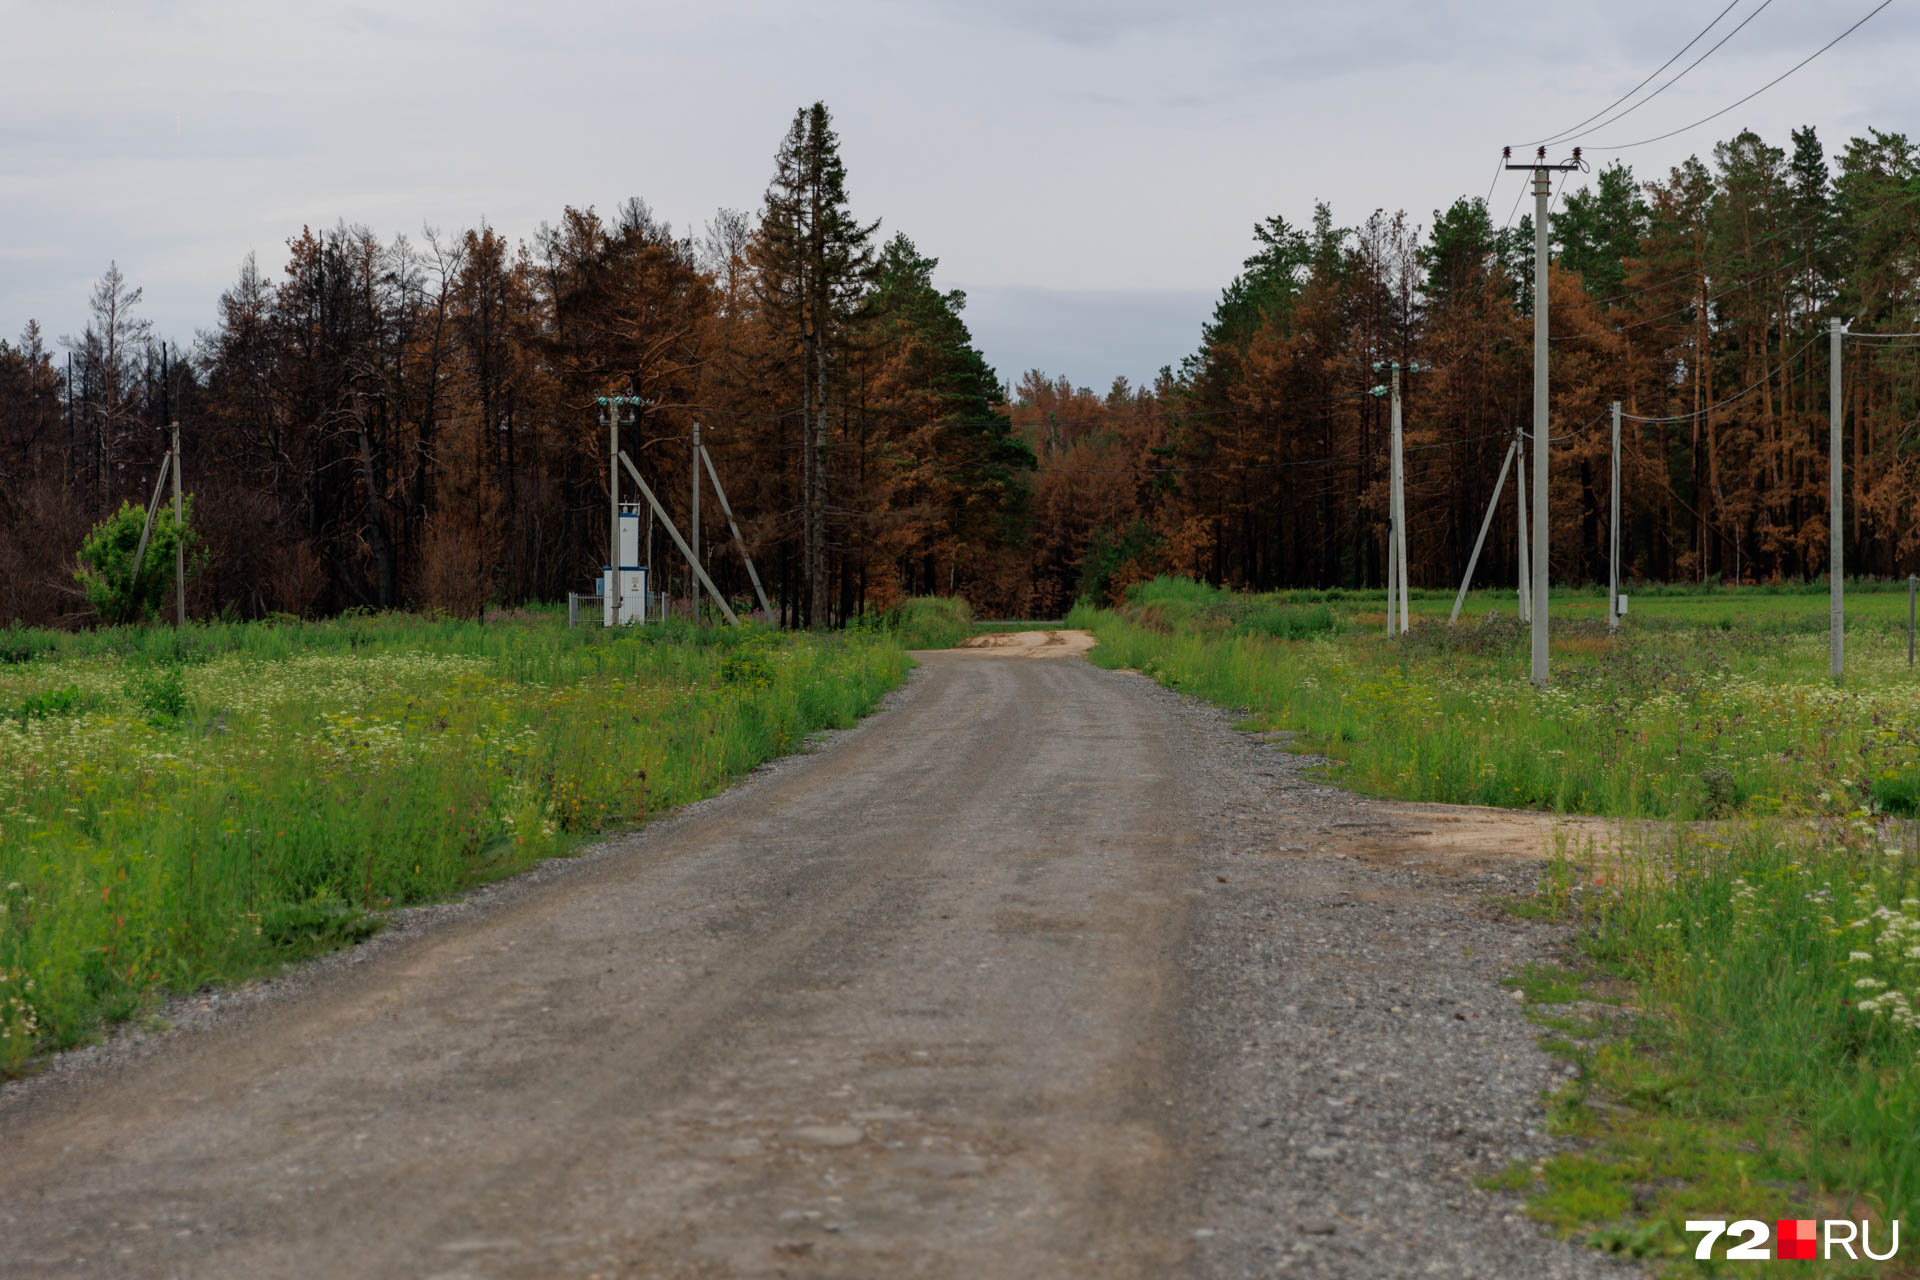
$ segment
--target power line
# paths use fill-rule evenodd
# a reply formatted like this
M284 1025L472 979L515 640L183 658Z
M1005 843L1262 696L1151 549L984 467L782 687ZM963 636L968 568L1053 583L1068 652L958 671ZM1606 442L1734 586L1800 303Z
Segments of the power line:
M1209 418L1262 412L1262 406L1241 405L1218 409L1166 409L1130 412L1075 418L1046 418L1034 425L1053 426L1116 426L1160 419ZM869 419L882 418L941 426L995 426L1011 423L1013 411L1032 406L1010 405L1006 414L988 418L930 418L902 411L863 409L856 412ZM718 416L732 419L731 425L780 422L793 418L799 411L770 414L755 414L713 406L675 405L672 410L702 416ZM1370 399L1369 393L1358 391L1337 393L1311 398L1286 398L1286 406L1309 406ZM727 426L708 426L709 431L725 431Z
M1505 170L1504 157L1501 161L1497 161L1493 178L1490 182L1487 194L1482 201L1483 206L1489 204L1496 188L1501 174Z
M1659 417L1636 415L1622 413L1623 419L1644 423L1670 423L1690 421L1704 416L1743 399L1759 390L1827 335L1820 334L1810 339L1749 387L1731 396L1687 414Z
M1720 117L1761 95L1807 65L1847 37L1890 5L1894 0L1883 0L1878 6L1819 49L1760 88L1722 109L1682 127L1653 137L1630 143L1594 146L1589 149L1599 151L1619 151L1667 140Z
M1707 274L1715 268L1796 232L1814 229L1810 223L1795 223L1767 235L1738 251L1730 252L1704 263L1684 276L1677 275L1605 298L1593 301L1596 307L1605 307L1666 287L1697 274ZM1849 228L1845 228L1819 247L1823 249L1836 246L1846 237L1862 231L1903 208L1920 200L1920 190L1911 195L1901 198ZM1763 268L1763 273L1787 268Z
M1503 235L1511 228L1521 203L1528 189L1528 183L1524 180L1516 194L1515 199L1501 233Z
M1791 272L1791 266L1766 266L1724 287L1702 299L1692 299L1668 312L1609 327L1606 333L1623 333L1683 314L1697 306L1705 306L1741 291L1770 276ZM1846 237L1864 229L1920 199L1920 191L1891 205L1830 240L1823 248L1837 247ZM1595 303L1599 306L1677 283L1682 277L1675 276L1666 281ZM1712 266L1722 265L1740 254L1727 254L1700 267L1698 271L1703 277ZM1550 337L1554 342L1575 340L1592 335L1576 334L1563 334ZM1757 248L1767 240L1761 240L1752 247Z
M1645 98L1591 128L1572 134L1560 141L1572 141L1603 129L1624 118L1661 95L1717 51L1769 7L1773 0L1763 0L1758 7L1704 53L1671 79Z
M1630 99L1662 72L1690 49L1739 4L1741 0L1732 1L1704 28L1684 46L1624 95L1579 123L1556 133L1521 145L1532 146L1554 143L1582 128Z

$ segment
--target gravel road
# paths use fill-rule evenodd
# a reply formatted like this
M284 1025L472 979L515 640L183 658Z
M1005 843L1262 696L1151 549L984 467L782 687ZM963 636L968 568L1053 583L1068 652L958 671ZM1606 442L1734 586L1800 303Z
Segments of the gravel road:
M140 1051L93 1050L0 1095L0 1276L866 1277L1625 1276L1623 1268L1546 1237L1471 1177L1549 1151L1538 1097L1557 1071L1498 978L1553 945L1552 932L1505 917L1488 900L1524 889L1528 868L1503 859L1448 867L1392 855L1408 813L1316 782L1300 761L1138 676L987 651L932 654L882 714L674 819L449 907L411 914L404 929L227 1004Z

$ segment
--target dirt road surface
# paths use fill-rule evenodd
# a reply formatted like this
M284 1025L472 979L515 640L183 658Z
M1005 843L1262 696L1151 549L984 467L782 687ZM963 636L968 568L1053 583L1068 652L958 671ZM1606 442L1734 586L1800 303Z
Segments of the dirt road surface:
M0 1094L0 1276L1136 1277L1619 1274L1597 1259L1547 1239L1471 1176L1546 1151L1537 1096L1554 1072L1497 977L1551 940L1490 910L1485 896L1522 886L1525 864L1497 860L1466 874L1390 866L1392 814L1312 780L1297 761L1138 677L1031 657L1027 645L933 654L886 710L805 757L770 768L712 802L404 936L387 939L145 1054ZM1373 857L1343 854L1345 821L1365 828Z

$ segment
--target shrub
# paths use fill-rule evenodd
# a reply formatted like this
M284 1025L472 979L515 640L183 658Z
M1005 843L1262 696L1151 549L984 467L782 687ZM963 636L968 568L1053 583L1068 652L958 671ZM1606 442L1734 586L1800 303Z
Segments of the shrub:
M10 714L10 716L23 724L35 717L74 714L82 709L83 699L77 683L27 696Z
M910 649L939 649L955 647L973 634L973 613L967 602L959 597L912 597L898 603L886 614L886 626L896 634L901 646Z
M775 673L770 650L764 642L749 641L740 645L720 663L718 674L721 683L729 685L741 685L756 689L765 689L773 684Z
M157 727L175 723L185 714L188 706L182 669L177 665L171 664L135 670L129 675L125 688L126 695L146 713L150 723Z
M146 518L146 511L128 502L93 528L77 553L80 567L75 576L94 612L106 623L117 624L145 621L158 615L172 581L177 544L184 538L186 575L193 578L206 564L206 555L191 527L192 494L183 499L186 526L177 530L170 505L158 511L136 582L134 575L134 560Z
M1911 818L1920 812L1920 771L1903 770L1884 773L1872 783L1872 794L1877 807L1884 813Z

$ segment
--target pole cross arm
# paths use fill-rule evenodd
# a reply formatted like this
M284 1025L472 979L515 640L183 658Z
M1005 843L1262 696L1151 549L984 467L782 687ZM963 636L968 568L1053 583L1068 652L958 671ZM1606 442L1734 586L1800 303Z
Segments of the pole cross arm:
M646 498L656 516L664 526L700 581L712 595L729 623L735 626L742 624L698 561L694 554L628 456L622 451L618 456L630 476Z

